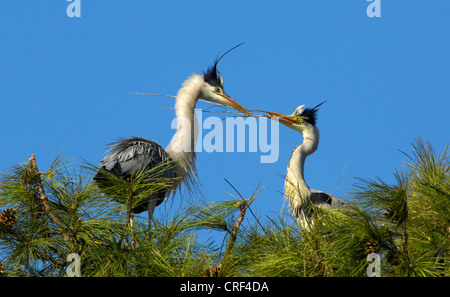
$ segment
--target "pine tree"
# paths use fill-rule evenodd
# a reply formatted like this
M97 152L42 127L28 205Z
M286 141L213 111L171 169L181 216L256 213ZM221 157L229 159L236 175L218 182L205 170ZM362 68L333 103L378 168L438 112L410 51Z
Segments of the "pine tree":
M248 205L255 199L208 202L192 199L186 208L179 210L171 216L167 215L155 220L150 235L147 226L147 220L136 215L133 225L130 224L130 210L153 191L169 186L170 182L162 178L155 178L155 187L146 188L136 196L136 189L143 187L140 181L151 176L152 172L126 180L111 175L107 176L109 188L100 190L91 179L98 168L89 164L81 166L78 171L70 171L70 163L58 157L46 173L38 170L36 159L33 155L28 162L17 165L2 173L0 188L0 207L3 209L0 214L0 272L1 276L65 276L71 263L67 259L68 255L74 253L80 256L81 276L209 276L209 270L213 269L212 275L218 275L224 254L230 254L237 236L239 227L236 223L234 214L240 211L241 223L245 212L243 205ZM212 242L201 242L195 232L204 229L226 232L224 238L234 237L228 240L226 251L219 250Z
M395 172L396 184L388 185L380 179L374 180L366 180L360 179L353 194L354 206L348 209L336 210L316 209L314 216L315 224L311 230L300 233L294 224L290 224L284 215L275 220L271 218L264 229L266 233L247 238L247 245L253 252L249 254L249 268L255 275L270 276L366 276L368 264L367 255L375 253L380 256L381 276L450 276L449 258L450 236L450 168L449 147L447 146L441 155L437 155L429 142L424 142L420 137L413 146L413 154L405 172Z
M247 199L242 196L226 196L223 201L208 202L203 198L187 197L189 203L170 214L155 215L150 232L145 218L136 215L131 225L130 210L152 191L170 185L167 180L156 180L154 188L145 189L138 195L134 194L147 176L138 176L125 180L108 175L110 188L100 190L92 180L97 168L87 164L74 171L72 164L58 157L46 172L39 171L35 156L3 172L0 181L0 276L66 276L72 262L68 255L76 253L80 258L80 273L84 276L367 276L368 255L379 255L381 276L449 276L450 218L450 190L449 183L450 169L449 146L438 155L430 143L419 138L413 145L409 163L400 171L395 171L396 184L388 184L379 178L372 180L359 179L352 194L353 207L340 210L314 209L314 225L309 231L301 231L290 211L278 213L275 217L257 218L250 207L262 190L259 185ZM201 240L199 234L204 231L216 232L222 240Z

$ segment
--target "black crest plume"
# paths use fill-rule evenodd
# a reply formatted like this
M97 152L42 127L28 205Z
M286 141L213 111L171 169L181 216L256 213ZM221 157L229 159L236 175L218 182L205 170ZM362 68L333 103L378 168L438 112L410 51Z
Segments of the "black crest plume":
M296 116L301 116L306 117L308 118L303 120L315 126L316 125L317 115L318 114L316 114L319 109L320 106L326 102L327 101L325 101L312 108L305 108L302 112L301 114L296 114Z
M216 58L213 65L209 67L207 71L202 73L204 78L206 82L213 86L218 86L222 88L223 88L223 85L221 80L219 77L219 73L217 69L217 65L220 60L228 53L233 50L245 43L243 42L239 44L230 49L220 56L220 57Z

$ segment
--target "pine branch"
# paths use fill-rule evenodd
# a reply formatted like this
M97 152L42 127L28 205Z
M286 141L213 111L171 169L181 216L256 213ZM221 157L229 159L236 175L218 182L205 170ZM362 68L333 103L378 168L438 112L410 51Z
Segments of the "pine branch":
M248 208L254 218L258 224L267 236L267 234L265 229L262 225L259 220L256 216L251 209L249 204L247 204L248 206ZM243 201L245 203L247 203L245 199L235 187L225 178L224 180L233 188ZM255 189L255 191L252 195L252 197L256 197L263 189L262 187L257 194ZM256 189L258 189L261 182L262 181L260 181L257 186Z
M133 227L129 229L131 214L128 210L136 206L155 191L168 186L168 181L159 179L156 175L149 190L141 181L147 177L134 176L130 181L111 176L107 191L100 190L92 180L92 176L81 171L73 175L67 169L66 164L57 159L45 173L38 170L34 154L26 164L20 164L1 174L0 185L0 275L5 276L59 276L65 273L67 252L76 252L81 256L83 276L366 276L368 253L378 253L381 257L381 275L386 276L450 276L450 153L447 147L441 155L435 153L430 143L419 140L414 147L414 155L404 172L395 172L396 183L389 185L379 178L372 180L361 180L354 195L355 206L345 210L317 209L314 213L314 227L310 232L301 234L290 212L280 212L275 219L269 216L263 221L255 216L250 206L260 191L259 186L249 198L245 198L230 184L239 197L232 195L235 199L213 202L194 199L182 204L175 212L159 208L160 215L154 217L152 236L148 237L147 220L136 215ZM196 231L226 232L224 239L217 243L213 236L204 242ZM247 209L256 218L246 225ZM122 239L128 243L120 245ZM97 173L97 167L90 172Z
M36 160L34 153L29 159L30 164L31 164L35 171L37 178L37 184L39 189L40 197L41 200L44 206L44 209L58 227L58 229L61 233L67 242L70 248L73 248L73 243L72 239L64 230L64 226L59 219L53 212L51 208L47 197L44 190L43 183L40 176L42 173L38 169L38 168Z
M236 241L240 226L245 217L245 214L247 209L249 205L244 197L242 197L243 202L238 202L239 208L240 213L239 214L236 220L235 226L234 227L231 231L230 236L230 238L227 245L224 257L228 256L231 252L233 248Z
M239 213L235 221L234 225L231 229L229 233L229 238L222 259L220 260L221 270L221 274L225 275L230 272L232 267L235 267L240 260L238 255L246 254L241 251L236 251L235 246L241 226L246 214L247 209L250 209L250 204L253 203L258 194L262 191L260 189L258 192L259 185L252 194L249 199L244 198L234 186L229 182L225 179L230 185L238 194L242 201L238 201L236 206L239 209ZM255 218L260 224L256 217ZM262 227L264 231L265 232L264 228Z

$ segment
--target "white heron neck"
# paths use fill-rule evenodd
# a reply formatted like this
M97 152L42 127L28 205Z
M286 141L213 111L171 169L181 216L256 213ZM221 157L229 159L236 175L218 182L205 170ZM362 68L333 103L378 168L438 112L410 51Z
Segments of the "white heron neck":
M307 155L309 155L313 153L317 150L319 142L319 130L314 126L313 126L309 129L304 130L302 134L303 136L303 143L301 144L303 153Z
M303 136L304 140L302 144L298 145L294 150L292 154L288 165L285 184L285 196L289 199L290 205L293 209L297 209L302 206L310 195L311 191L306 182L304 176L304 168L306 157L311 154L314 153L318 146L319 138L319 132L317 128L313 127L314 128L307 131L303 131Z
M319 142L319 130L314 126L310 129L306 130L302 132L303 138L303 143L297 146L294 150L291 156L289 163L288 170L291 168L291 170L296 171L299 176L303 179L304 175L304 164L307 156L313 153L317 150Z
M199 99L199 95L204 83L202 76L197 74L192 74L183 84L176 97L175 108L177 120L177 129L171 141L166 149L168 153L177 163L177 171L181 178L182 179L194 171L195 173L195 147L197 135L198 125L195 113L195 106Z

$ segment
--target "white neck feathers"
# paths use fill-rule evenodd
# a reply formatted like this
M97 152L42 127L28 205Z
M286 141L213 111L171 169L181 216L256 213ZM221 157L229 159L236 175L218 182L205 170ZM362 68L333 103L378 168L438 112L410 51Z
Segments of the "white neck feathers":
M317 128L313 126L312 129L305 130L302 134L304 139L302 144L298 145L294 150L292 154L288 165L285 184L285 196L289 201L290 206L294 210L298 210L303 205L310 195L311 192L304 178L304 165L307 156L315 152L318 146L319 140L319 132Z
M199 99L199 95L204 83L202 76L197 74L192 74L183 84L181 89L178 92L176 98L175 108L177 120L177 130L166 150L173 160L177 162L177 172L182 181L185 177L189 177L191 173L196 174L195 163L195 146L197 135L198 124L195 115L195 108L196 104Z

